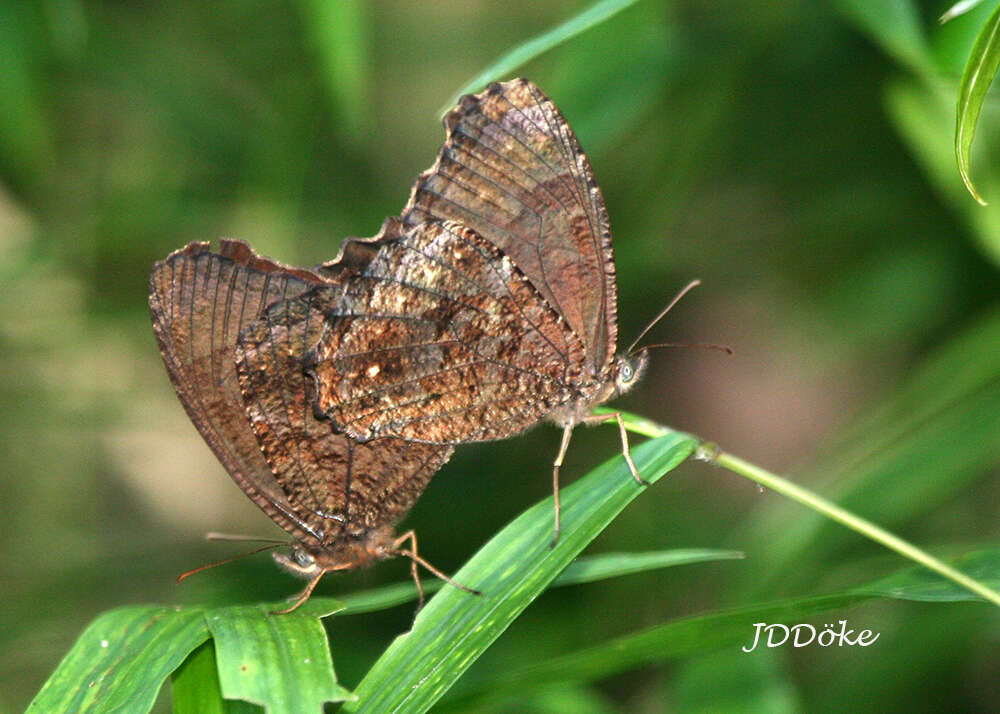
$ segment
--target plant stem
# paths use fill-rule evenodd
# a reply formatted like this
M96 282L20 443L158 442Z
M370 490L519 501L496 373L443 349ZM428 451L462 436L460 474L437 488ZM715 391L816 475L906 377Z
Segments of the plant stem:
M702 442L693 458L708 461L753 481L797 502L933 571L995 605L1000 606L1000 594L882 528L846 510L808 490L738 457L723 451L714 444ZM647 436L659 436L674 431L641 417L621 412L626 428L633 432ZM602 408L594 411L607 413L615 411Z

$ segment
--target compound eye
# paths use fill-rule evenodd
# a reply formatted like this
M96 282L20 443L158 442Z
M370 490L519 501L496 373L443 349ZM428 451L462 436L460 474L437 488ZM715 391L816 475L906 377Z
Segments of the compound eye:
M634 370L631 364L627 363L623 363L620 370L620 377L623 382L628 382L632 380L634 376Z
M304 568L307 568L313 565L315 561L313 557L305 551L301 549L296 549L294 552L294 558L297 563Z

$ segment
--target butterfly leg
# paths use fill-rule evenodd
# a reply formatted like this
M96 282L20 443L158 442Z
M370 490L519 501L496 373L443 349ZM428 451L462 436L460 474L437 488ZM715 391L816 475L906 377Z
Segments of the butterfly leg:
M282 615L287 614L295 610L305 602L311 595L320 580L327 571L323 569L311 579L301 593L296 598L292 605L284 609L270 612L271 615Z
M622 445L622 453L633 477L641 486L650 486L650 482L641 477L631 457L627 431L624 422L620 413L617 412L609 414L595 414L585 416L582 421L588 424L599 424L614 419L617 421L620 433Z
M392 550L398 550L403 554L408 556L412 554L410 558L410 564L411 576L416 586L418 593L418 598L417 613L422 609L425 599L424 593L418 570L417 542L415 531L411 530L398 537L393 543ZM400 548L408 539L412 548L410 551L400 550Z
M423 591L416 570L418 564L443 581L465 592L475 595L483 595L480 591L465 586L455 581L417 554L415 532L411 530L397 538L394 542L390 553L403 556L409 558L413 567L413 572L422 603L423 599ZM400 548L406 541L410 541L411 549Z
M560 448L556 458L553 464L553 484L554 506L554 533L553 538L550 544L550 549L555 547L558 541L561 527L560 518L561 508L559 482L559 473L568 447L574 426L574 424L564 426Z

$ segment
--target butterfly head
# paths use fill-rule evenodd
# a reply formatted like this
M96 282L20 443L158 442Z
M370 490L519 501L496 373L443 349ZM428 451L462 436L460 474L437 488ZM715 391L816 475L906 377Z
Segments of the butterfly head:
M635 352L627 353L619 353L615 358L612 368L616 395L620 395L630 390L641 378L648 364L648 352L645 348Z
M312 578L320 571L322 567L316 557L300 544L293 544L289 553L276 552L271 555L276 563L285 570L301 578Z

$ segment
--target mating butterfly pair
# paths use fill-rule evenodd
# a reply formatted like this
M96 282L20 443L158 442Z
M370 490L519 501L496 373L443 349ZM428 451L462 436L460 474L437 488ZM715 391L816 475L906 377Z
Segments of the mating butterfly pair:
M303 603L325 572L355 568L399 554L430 568L417 554L413 532L397 538L392 531L458 443L505 438L547 419L564 428L562 442L553 470L556 538L559 530L558 472L574 425L591 420L590 409L633 385L645 365L647 352L615 355L617 324L615 271L607 213L589 164L569 126L551 101L531 83L520 78L465 97L446 117L447 138L434 165L417 179L406 208L371 239L347 239L337 259L310 270L287 267L257 255L243 242L224 240L217 254L204 243L193 243L153 266L150 297L153 324L170 377L190 417L235 481L273 520L296 539L290 554L275 554L276 562L310 582L289 610ZM624 454L636 480L642 482L629 456L624 428L619 417Z

